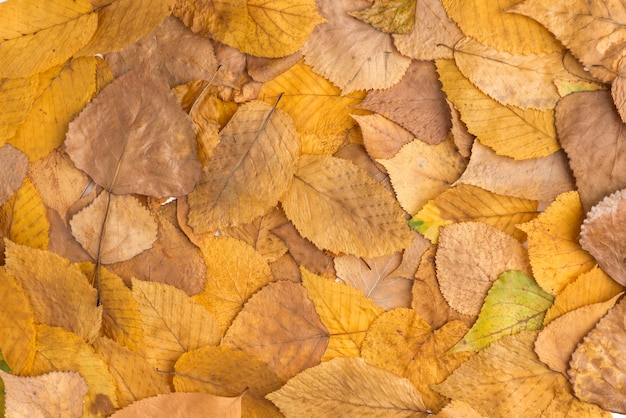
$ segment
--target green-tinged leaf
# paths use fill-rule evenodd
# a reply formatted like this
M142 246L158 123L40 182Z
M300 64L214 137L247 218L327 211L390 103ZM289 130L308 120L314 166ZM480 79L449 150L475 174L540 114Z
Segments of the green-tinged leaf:
M406 34L411 32L415 23L416 7L416 0L376 0L370 7L350 14L358 19L363 21L384 32L400 34Z
M450 352L469 351L479 351L506 335L512 335L525 331L538 330L542 328L545 312L552 304L554 298L549 294L543 291L532 278L520 271L511 270L501 274L489 291L477 320L469 331L461 341L451 348Z

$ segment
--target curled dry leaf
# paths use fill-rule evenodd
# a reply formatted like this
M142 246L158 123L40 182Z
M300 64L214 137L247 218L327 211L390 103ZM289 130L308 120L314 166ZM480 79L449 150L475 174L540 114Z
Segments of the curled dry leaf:
M610 93L606 91L593 91L570 94L560 100L556 108L555 121L560 143L567 154L576 182L584 210L588 211L604 197L616 191L626 187L626 131L623 123L615 108Z
M102 192L92 203L73 217L69 222L74 236L94 259L99 259L102 264L109 264L127 260L152 247L157 237L157 224L153 216L137 199L130 195L116 195Z
M403 78L394 87L380 91L370 91L360 105L361 108L376 112L397 123L409 131L417 138L430 144L437 144L445 140L451 127L450 111L441 88L436 69L431 61L412 61Z
M211 231L223 226L231 226L249 222L262 215L276 205L291 183L296 166L300 148L298 139L292 119L281 110L259 101L253 101L241 106L227 125L220 133L220 141L209 161L196 188L187 198L190 206L189 223L196 234Z
M150 65L144 64L118 78L106 87L70 124L64 146L74 164L107 190L117 194L136 193L156 197L180 196L190 192L199 178L201 169L197 154L195 137L190 120L169 88L164 78L151 70ZM100 129L105 125L109 129Z
M308 416L365 416L390 417L427 417L424 404L420 395L406 378L399 377L385 370L369 364L360 358L337 358L309 369L294 377L278 390L267 395L267 398L274 402L287 417Z
M0 7L0 38L2 42L0 49L0 61L4 63L0 69L0 79L25 77L42 72L48 68L62 64L72 56L92 38L98 24L98 18L95 13L91 13L92 7L88 0L60 0L43 7L37 1L27 0L17 0L3 3Z
M237 418L241 417L241 397L221 397L213 395L201 393L172 393L170 394L159 394L150 398L144 399L136 402L118 411L109 417L114 418L134 418L138 416L180 418Z
M268 285L252 296L232 323L222 341L222 345L239 349L263 361L282 379L286 381L305 369L319 364L328 344L329 334L315 310L313 302L307 297L306 290L301 285L285 281L280 281Z
M5 204L9 199L21 186L26 175L28 164L28 159L26 155L10 145L7 144L0 147L0 160L1 164L0 173L0 206Z
M626 251L626 188L606 197L589 211L580 231L580 245L594 257L601 268L614 280L622 285L626 285L626 266L624 262L624 255Z
M508 270L521 270L530 275L530 266L525 248L513 237L491 226L478 222L465 222L446 226L442 229L438 248L436 256L437 276L441 292L451 307L463 314L473 316L478 314L488 291L501 273ZM474 244L480 242L480 247Z
M306 63L312 66L315 71L340 88L344 94L363 89L383 89L391 87L399 81L408 69L410 63L410 59L401 55L393 45L391 35L377 30L368 24L360 21L350 16L348 8L340 1L327 0L318 6L323 10L322 14L328 21L316 27L303 45L302 50Z
M54 372L39 376L25 377L14 376L0 370L0 377L4 384L5 408L7 416L34 416L61 416L69 418L79 418L83 416L83 409L84 397L89 389L80 374L75 372Z

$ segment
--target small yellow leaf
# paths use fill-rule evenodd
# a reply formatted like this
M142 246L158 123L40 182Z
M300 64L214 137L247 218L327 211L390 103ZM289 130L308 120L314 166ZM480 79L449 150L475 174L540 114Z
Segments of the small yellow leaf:
M59 0L43 3L36 0L14 0L0 4L0 60L3 64L0 68L0 78L7 78L27 77L63 63L88 42L96 29L98 19L95 13L91 13L92 7L88 0Z
M220 340L220 333L214 317L201 305L197 303L183 291L165 284L148 282L132 279L132 294L138 305L143 326L144 342L142 346L143 352L148 360L161 371L173 371L174 364L183 353L207 345L217 345Z
M528 234L528 251L534 277L539 285L546 291L555 295L560 293L566 285L575 279L581 274L590 270L596 262L578 243L580 229L584 216L578 192L571 191L560 195L549 207L535 219L517 227Z
M97 293L79 268L70 264L69 261L53 253L15 244L10 241L6 241L6 271L15 278L28 297L34 313L36 322L66 328L91 344L100 332L102 313L102 307L97 306Z
M542 111L531 109L526 110L512 106L504 106L489 97L472 84L460 71L452 60L437 60L436 64L444 90L450 100L458 110L462 120L467 126L468 131L473 134L485 145L495 150L497 154L511 157L518 160L523 159L544 157L551 154L560 148L556 135L554 123L554 111L550 109ZM501 134L506 131L506 135Z
M397 202L381 185L369 177L367 173L349 161L326 155L302 155L294 181L281 201L288 218L292 221L302 236L308 239L322 249L327 249L336 253L342 252L358 256L373 257L388 254L402 249L410 245L412 237L404 219L404 214Z
M223 334L246 302L254 293L273 280L271 272L267 263L259 253L246 243L230 237L216 237L201 249L207 266L207 278L203 290L194 296L194 300L203 306L214 315L216 322Z
M83 407L83 417L87 418L94 417L103 418L110 415L117 407L117 399L115 385L107 365L91 346L87 345L81 338L70 332L58 327L53 327L46 325L38 325L37 329L35 363L28 374L34 375L47 373L53 371L74 371L80 373L89 388Z
M325 361L337 357L359 356L361 346L372 321L385 311L377 306L359 291L350 286L335 282L329 279L320 277L301 267L302 283L307 290L307 294L313 302L318 313L330 336L327 349L322 358Z
M537 201L523 199L492 193L474 186L460 184L452 188L448 189L427 204L409 221L409 225L436 244L439 237L440 227L454 223L468 221L483 222L511 235L520 241L524 240L525 235L516 229L516 225L530 220L536 217Z
M256 56L275 58L282 57L298 51L315 26L324 21L317 12L314 0L279 0L268 3L261 0L239 0L232 2L216 2L203 0L194 2L178 2L174 14L195 32L205 35L209 35L220 42L233 47L244 53Z

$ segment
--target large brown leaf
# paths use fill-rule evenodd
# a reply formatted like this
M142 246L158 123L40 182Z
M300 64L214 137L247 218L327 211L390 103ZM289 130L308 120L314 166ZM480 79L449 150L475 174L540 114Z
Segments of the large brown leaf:
M85 172L104 188L115 194L137 193L157 197L185 195L191 191L199 178L201 169L196 150L195 137L190 121L169 89L167 82L147 65L142 65L120 77L106 87L70 124L65 142L65 149L77 167Z

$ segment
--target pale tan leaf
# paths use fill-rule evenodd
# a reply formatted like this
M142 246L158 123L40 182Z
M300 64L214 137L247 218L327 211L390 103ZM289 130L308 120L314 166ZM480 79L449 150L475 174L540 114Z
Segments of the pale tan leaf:
M230 398L201 393L183 393L160 394L137 402L116 412L109 418L135 418L139 416L150 417L189 418L237 418L241 417L241 397Z
M404 145L409 143L415 139L412 134L402 127L379 114L374 114L370 115L351 115L358 123L361 129L363 136L363 142L366 149L371 158L378 159L391 159Z
M0 160L2 163L0 170L0 206L5 204L8 199L20 188L26 175L26 171L28 166L28 160L27 156L10 145L9 144L0 147Z
M626 59L621 59L619 63L617 75L613 81L611 87L611 94L616 107L621 118L622 122L626 122L626 81L624 78L624 72L626 72Z

